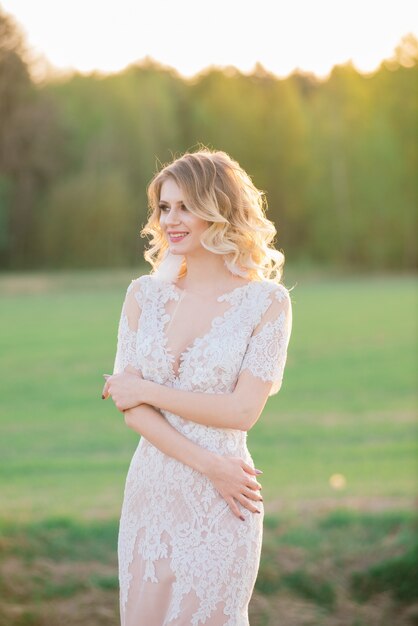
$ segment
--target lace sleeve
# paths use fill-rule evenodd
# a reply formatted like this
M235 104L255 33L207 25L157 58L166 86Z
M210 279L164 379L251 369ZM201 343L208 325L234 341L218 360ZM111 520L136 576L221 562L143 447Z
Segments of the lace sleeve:
M281 387L287 356L287 351L292 328L292 307L289 292L283 285L279 285L272 293L272 302L250 339L242 364L240 371L248 370L255 376L265 381L272 381L273 385L269 393L270 396L278 392Z
M141 300L141 283L139 278L131 282L127 290L121 313L118 327L117 346L113 370L113 374L121 373L129 365L139 370L137 357L136 342L138 327L139 316L141 311L139 303Z

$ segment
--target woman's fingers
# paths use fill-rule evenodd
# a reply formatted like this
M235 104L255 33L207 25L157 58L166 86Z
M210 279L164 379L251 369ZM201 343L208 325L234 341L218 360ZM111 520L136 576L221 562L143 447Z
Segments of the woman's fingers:
M246 487L255 491L261 490L262 489L262 485L261 485L256 481L250 481L246 483Z
M242 515L240 510L237 505L234 499L234 498L231 497L226 499L228 505L233 514L240 519L243 520L245 519Z
M221 462L217 467L217 471L212 478L212 481L222 497L224 498L234 516L245 521L245 518L242 513L242 507L253 513L260 513L259 507L259 503L262 499L260 492L261 486L258 482L255 477L259 472L239 458L233 457L221 457Z
M252 475L259 475L263 473L261 470L254 468L248 464L246 462L242 461L242 468L248 473Z
M256 506L247 498L244 495L240 494L241 495L237 498L241 505L243 506L251 512L255 513L259 513L261 512L257 506Z
M226 498L227 503L230 508L231 512L237 517L243 521L246 520L245 519L240 510L236 502L236 500L245 508L249 511L253 513L260 514L261 512L259 508L255 505L244 495L240 494L236 499L231 497Z
M263 499L260 494L256 493L254 490L247 488L245 488L242 493L248 498L254 501L263 501Z
M106 399L108 398L110 394L109 393L110 380L107 379L103 388L102 393L102 399Z
M257 470L253 468L249 465L243 461L241 466L244 470L245 472L254 476L262 473L261 470ZM246 482L246 486L254 490L258 490L263 489L261 485L257 480L253 479L249 479L247 483Z

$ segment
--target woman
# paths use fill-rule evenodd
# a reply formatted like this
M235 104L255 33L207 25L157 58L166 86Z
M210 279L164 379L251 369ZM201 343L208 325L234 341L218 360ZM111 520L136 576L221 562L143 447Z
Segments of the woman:
M260 416L269 395L277 392L281 386L292 322L291 302L288 291L280 282L284 256L271 246L276 230L264 214L263 197L240 166L225 153L205 149L176 159L155 176L149 187L150 219L141 233L152 237L145 259L153 265L153 273L134 279L128 288L121 314L114 371L106 382L102 396L112 398L117 408L124 412L126 424L142 436L128 471L121 517L118 544L121 618L122 626L248 626L248 606L257 574L261 550L263 507L256 471L246 445L247 432Z

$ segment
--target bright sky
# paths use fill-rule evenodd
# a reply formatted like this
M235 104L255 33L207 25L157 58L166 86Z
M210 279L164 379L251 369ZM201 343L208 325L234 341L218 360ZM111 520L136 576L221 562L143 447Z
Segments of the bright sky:
M29 43L37 55L45 55L53 66L61 70L72 68L85 72L95 70L113 72L147 56L175 68L184 76L190 76L210 65L224 66L233 65L245 72L251 71L257 61L279 76L285 76L297 67L324 77L333 66L351 59L359 70L369 72L377 68L382 59L392 55L402 36L411 32L418 35L418 2L413 0L282 0L28 0L0 0L3 9L14 16L26 33Z

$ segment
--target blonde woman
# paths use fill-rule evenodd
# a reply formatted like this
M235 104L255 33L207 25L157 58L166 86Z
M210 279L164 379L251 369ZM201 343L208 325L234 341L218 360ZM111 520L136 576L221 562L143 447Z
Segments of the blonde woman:
M290 292L280 282L284 256L271 246L276 230L264 214L264 199L243 169L225 153L205 149L185 154L162 169L153 179L148 189L150 214L142 235L152 236L146 256L154 271L130 282L121 313L114 371L104 384L103 397L111 397L129 427L142 435L127 475L118 542L121 626L248 626L248 606L258 571L262 538L263 507L258 474L246 445L247 433L259 418L268 397L280 389L292 323Z

